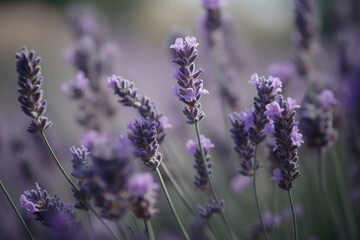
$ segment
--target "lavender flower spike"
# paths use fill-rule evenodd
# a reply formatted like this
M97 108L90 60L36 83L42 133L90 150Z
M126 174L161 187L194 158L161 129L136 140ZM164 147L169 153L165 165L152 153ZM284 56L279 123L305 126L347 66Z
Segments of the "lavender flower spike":
M251 141L252 141L256 144L260 144L264 140L266 135L264 131L265 125L270 121L265 114L266 109L268 104L274 101L276 97L282 90L282 83L279 78L269 76L267 80L265 77L260 77L256 74L257 73L253 74L249 83L255 85L257 90L257 95L254 99L254 107L255 109L253 113L253 118L254 122L253 126L249 129L250 137Z
M136 156L141 158L145 165L155 170L161 163L163 155L159 151L158 153L159 145L157 139L157 133L156 129L158 125L157 121L152 121L148 118L136 119L132 122L128 122L128 127L132 132L128 135L130 140L136 148L136 153L135 151Z
M274 121L274 130L275 146L273 150L277 152L277 156L280 160L280 169L274 169L274 176L270 179L276 182L280 188L288 191L295 187L295 182L296 178L300 176L300 171L296 168L298 168L298 159L297 150L303 142L302 138L302 134L299 133L298 124L295 120L295 115L294 104L289 104L289 102L283 99L283 95L279 95L279 102L273 102L272 105L278 105L280 108L270 108L264 113L268 116Z
M140 218L147 219L151 218L154 214L158 212L158 210L153 208L156 202L157 189L158 190L160 186L154 181L152 173L140 173L136 174L129 179L128 186L128 190L130 194L129 200L133 212L134 212L135 216Z
M193 155L195 159L195 163L194 167L197 171L198 176L195 176L195 179L194 184L200 189L206 189L208 186L208 182L203 163L201 156L201 153L198 145L198 141L190 140L188 140L186 146L187 144L187 149L188 153L193 154ZM208 153L210 149L211 148L215 147L215 145L211 143L210 139L207 138L202 135L200 137L201 141L204 151L208 169L209 170L209 174L211 174L211 168L210 157L211 157Z
M43 115L46 109L46 100L42 100L43 96L43 91L41 88L43 78L40 71L41 69L39 65L40 61L40 57L35 57L34 51L27 52L26 46L22 48L22 53L16 53L16 70L19 74L18 79L18 83L19 87L17 91L20 93L18 100L21 104L21 108L24 113L30 117L36 119L32 121L28 129L29 132L34 133L41 132L50 127L52 123Z
M254 167L253 168L253 163L252 159L254 158L255 145L250 139L250 135L249 130L253 124L253 115L254 109L248 109L239 113L233 113L228 117L233 127L230 129L231 135L234 141L235 145L234 149L239 155L242 161L241 164L242 169L240 170L240 174L247 176L252 176ZM256 170L259 166L259 163L257 162Z
M203 218L208 220L209 219L210 219L213 213L217 213L221 214L224 212L225 208L225 201L223 200L220 201L220 206L217 204L215 200L211 197L209 199L210 204L205 204L204 207L199 204L198 205L199 215Z
M201 105L199 101L202 95L210 93L205 89L203 87L203 80L198 78L203 71L204 70L200 69L196 70L194 63L198 56L197 50L198 44L195 37L186 37L185 40L182 38L177 38L174 44L169 47L176 51L177 58L172 61L179 66L174 69L173 76L177 81L178 85L174 85L172 89L174 93L179 99L181 101L187 105L184 109L183 112L187 118L187 124L194 124L200 121L204 118L205 114L201 109Z
M35 215L37 221L41 222L45 226L59 230L72 231L77 231L82 230L81 223L76 221L76 213L72 209L72 205L68 204L64 204L60 202L60 198L58 198L55 194L53 198L48 194L46 190L42 190L36 182L36 190L27 190L21 195L20 200L20 207L25 208L29 215L31 214Z

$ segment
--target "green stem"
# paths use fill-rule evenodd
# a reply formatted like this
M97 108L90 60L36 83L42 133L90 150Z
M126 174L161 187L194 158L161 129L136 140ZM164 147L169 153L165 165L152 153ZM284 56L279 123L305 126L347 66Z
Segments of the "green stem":
M40 132L40 133L45 144L48 150L56 164L62 173L63 175L75 191L81 196L81 194L79 190L73 182L65 171L61 164L58 160L49 143L44 133L45 132ZM88 203L86 199L83 199L87 206L106 228L111 234L115 239L120 240L120 239L111 229L105 222L97 213L93 207Z
M147 239L151 240L155 240L155 237L151 222L151 220L149 219L144 219L145 226L147 235Z
M23 219L19 212L10 196L7 191L1 180L0 181L0 186L2 190L7 198L9 202L23 226L26 231L29 238L33 240L34 240L34 238L31 233Z
M210 189L215 200L219 207L220 209L220 202L214 188L209 172L207 164L203 147L201 142L199 129L198 124L198 122L196 122L195 125L196 133L198 141L199 148L200 150L203 163L205 170L206 175L210 188ZM222 213L220 214L225 225L232 240L234 237L232 233L232 231L225 217L224 213Z
M173 185L176 192L179 196L180 198L188 209L193 215L197 216L195 212L191 207L191 206L184 195L184 194L174 178L167 167L163 161L161 164L161 166L166 175L169 179L172 184Z
M94 231L93 226L90 215L89 211L86 211L89 223L91 229L94 239L96 239L96 236Z
M174 206L169 194L160 172L158 168L156 168L156 172L160 182L162 188L165 194L166 198L168 202L172 212L179 227L180 228L183 235L186 240L190 240L190 239L185 229L182 224Z
M293 228L294 240L298 240L297 228L296 215L295 207L293 201L292 197L291 190L289 190L288 193L290 203L292 211L293 223Z
M318 169L317 167L318 173L318 182L320 193L323 199L323 201L325 204L326 209L331 222L332 226L339 238L340 239L342 239L341 235L337 227L337 225L335 219L331 210L327 195L325 184L324 164L324 156L322 148L318 149L318 159L317 164L318 162Z
M266 228L263 220L261 208L260 203L257 192L256 183L256 178L257 160L256 156L258 144L256 144L255 147L254 153L253 170L253 186L256 203L259 217L260 219L261 224L264 234L266 240L270 239L268 237Z

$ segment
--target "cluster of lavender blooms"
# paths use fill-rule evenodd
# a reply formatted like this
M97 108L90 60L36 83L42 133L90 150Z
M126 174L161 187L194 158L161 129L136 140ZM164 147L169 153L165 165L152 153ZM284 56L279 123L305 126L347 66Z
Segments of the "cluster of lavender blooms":
M295 100L289 97L285 101L282 95L279 95L278 100L273 102L266 107L267 111L265 113L273 123L274 147L273 151L277 153L277 157L280 161L280 169L276 168L274 171L274 176L270 179L277 182L279 188L289 191L295 187L295 179L300 176L300 172L298 169L298 158L297 151L303 142L302 138L302 134L299 133L298 123L295 119L295 109L300 107Z
M198 78L203 71L204 70L200 69L196 70L194 63L198 56L197 50L198 44L195 37L186 37L185 40L182 38L177 38L174 44L169 47L172 48L176 51L177 58L172 61L178 65L173 72L173 77L177 80L177 84L172 87L174 95L178 97L180 101L181 101L187 105L184 109L183 112L187 118L187 124L194 124L200 121L205 117L205 113L201 109L201 105L199 101L202 95L210 93L205 89L203 87L203 80Z
M230 129L231 135L234 141L235 145L234 149L239 155L242 160L241 165L242 169L240 170L240 174L247 176L253 176L253 164L252 160L254 157L255 144L250 139L249 129L253 126L253 115L254 109L249 108L239 113L236 112L228 116L233 128ZM258 168L259 166L255 167Z
M22 47L22 52L16 54L16 70L19 74L18 79L18 84L19 86L18 91L20 94L18 101L22 104L21 108L24 113L28 116L34 119L31 123L28 129L29 132L34 133L41 132L49 128L52 124L52 122L48 120L48 118L43 115L46 109L46 100L42 100L43 96L43 91L41 87L43 80L43 78L40 71L41 69L39 65L40 61L40 57L35 57L34 51L27 52L26 47Z
M198 145L198 141L196 141L189 139L186 144L187 148L187 152L193 155L195 159L195 163L194 168L195 168L197 172L194 183L196 187L200 189L204 189L208 188L208 182L205 170L201 156L201 153ZM210 176L211 174L211 168L210 157L211 157L208 153L210 149L215 147L215 145L211 143L210 139L206 138L205 136L201 135L200 138L204 151L208 169L209 171Z
M134 212L135 216L143 219L147 219L153 216L158 210L154 208L155 202L157 201L156 197L159 186L154 180L152 174L147 172L148 173L142 173L136 174L129 179L128 188L130 194L129 201L133 212Z
M152 121L148 118L142 118L140 119L136 119L132 122L129 122L127 126L131 131L128 136L130 140L136 148L135 155L141 159L147 167L151 168L154 170L160 166L163 156L159 151L159 145L157 139L157 133L156 129L158 125L156 121Z
M314 53L315 36L317 32L317 26L316 1L308 0L293 0L293 5L295 16L295 20L296 32L294 37L294 41L296 46L296 51L295 62L297 69L298 74L302 76L307 76L310 70L313 68L312 63L313 51Z
M32 214L36 217L35 220L38 221L44 225L51 228L62 231L67 231L76 232L82 230L82 224L76 220L76 214L73 210L73 206L68 203L64 204L60 202L60 198L55 195L51 197L46 190L41 190L37 182L35 183L36 189L28 190L24 191L20 198L20 207L25 209L28 213L28 216Z
M145 173L134 173L134 168L131 162L133 155L133 149L132 144L129 140L126 135L122 135L120 139L112 141L106 140L96 143L89 155L91 166L83 165L79 172L85 172L85 185L88 195L94 199L95 205L101 209L103 217L112 220L116 220L123 217L130 208L137 217L146 219L151 217L158 211L154 208L156 201L156 192L159 188L158 184L153 181L153 176Z
M299 127L304 135L308 147L312 148L321 149L330 147L336 138L337 133L333 126L333 107L337 102L333 92L327 89L323 89L317 96L311 97L314 99L305 99L303 106L300 110L300 123Z
M77 39L73 45L66 49L64 54L66 61L73 65L77 72L74 80L62 85L62 90L71 98L78 101L79 107L76 118L80 125L88 129L93 129L100 130L103 126L102 122L114 115L115 109L112 105L108 95L105 90L105 85L100 83L108 73L113 72L113 67L115 62L115 57L117 53L117 46L110 40L108 40L110 34L105 31L106 27L97 25L97 19L101 17L94 11L83 11L80 9L73 9L71 16L71 21L74 28Z
M157 125L157 140L160 145L164 139L166 135L165 130L171 126L168 122L168 118L161 113L159 113L153 101L149 97L144 94L140 95L135 87L134 83L128 80L122 78L119 76L112 75L114 76L108 78L108 87L113 89L115 94L119 96L120 98L119 102L123 104L124 106L133 107L139 111L140 115L144 118L148 117L152 121L156 121Z
M276 97L282 90L282 83L279 78L277 78L270 76L266 79L265 77L259 77L256 73L251 76L249 83L256 86L257 94L254 98L253 123L253 125L248 129L251 141L258 145L263 141L269 132L267 123L271 122L265 113L267 109L265 108L274 101Z
M224 212L225 208L225 201L223 200L220 201L220 205L217 204L215 200L211 197L209 199L209 204L204 204L204 206L203 206L199 204L197 205L199 212L200 217L201 217L204 219L210 219L214 213L222 214Z
M82 144L80 148L71 147L70 150L72 154L73 158L72 157L71 161L73 164L73 170L71 173L71 175L78 179L78 191L72 188L73 195L77 201L75 205L74 204L75 208L82 209L87 211L88 207L87 203L90 199L90 197L88 189L85 183L86 178L89 171L88 155L89 155L88 149L83 145Z

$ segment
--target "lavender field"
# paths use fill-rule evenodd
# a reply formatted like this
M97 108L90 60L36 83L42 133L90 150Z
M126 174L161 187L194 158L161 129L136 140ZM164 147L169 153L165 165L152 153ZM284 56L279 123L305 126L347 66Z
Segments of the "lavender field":
M0 239L100 239L219 240L292 239L297 240L360 239L360 0L271 0L162 0L114 1L110 0L82 2L63 0L45 1L0 1Z

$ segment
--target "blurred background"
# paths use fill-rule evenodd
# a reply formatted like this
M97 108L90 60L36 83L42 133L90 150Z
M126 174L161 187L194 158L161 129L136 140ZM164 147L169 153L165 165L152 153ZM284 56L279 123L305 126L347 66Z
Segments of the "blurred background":
M229 0L221 9L227 31L230 40L224 44L228 57L224 61L211 52L203 24L207 13L200 0L130 0L72 1L68 0L48 1L27 1L1 0L0 5L0 177L16 203L24 190L34 188L35 181L50 193L59 195L64 202L74 203L69 187L56 168L39 136L26 132L30 119L21 112L17 97L17 74L15 70L15 53L21 52L21 47L25 46L41 57L44 95L48 105L46 115L54 125L46 132L55 152L67 171L71 172L71 146L79 146L79 140L92 127L81 127L76 119L80 106L62 90L62 86L75 78L76 69L69 59L69 54L80 38L76 17L88 14L90 19L84 21L84 27L102 29L96 33L100 43L111 43L104 64L109 67L99 78L99 84L107 95L107 100L116 110L116 114L102 123L101 131L116 137L127 132L126 123L138 115L135 110L121 106L112 90L106 88L106 78L114 74L134 82L139 92L144 92L168 118L172 128L167 131L168 141L163 146L173 159L168 159L172 170L182 177L180 181L193 204L207 202L206 197L192 185L195 173L192 156L186 152L186 140L196 138L193 128L185 123L185 116L181 113L183 106L173 95L171 88L176 81L171 77L174 64L170 61L174 56L169 47L177 37L195 36L200 44L197 66L203 69L204 86L210 93L201 99L206 117L201 123L202 132L217 146L211 152L213 164L213 178L220 196L226 200L226 213L236 234L242 239L262 239L261 235L253 236L251 231L256 231L257 214L251 186L247 183L244 188L236 184L239 176L240 162L233 148L233 144L229 131L230 125L226 115L252 106L255 88L247 83L254 72L267 77L273 70L275 63L287 63L290 67L291 80L286 83L286 96L291 96L301 102L309 87L309 83L302 74L296 74L296 26L294 22L294 5L291 1L279 0ZM359 28L356 16L360 12L359 1L319 0L314 14L317 21L315 37L314 56L317 70L322 72L322 82L331 89L339 89L341 85L339 77L339 32L351 20L355 29ZM352 201L351 192L359 183L349 172L353 159L346 145L346 133L339 131L338 138L329 151L327 162L327 184L331 206L344 239L358 239L360 211L357 205L360 195ZM315 150L308 149L305 142L299 154L302 174L293 193L299 210L298 219L300 239L337 239L325 212L320 208L323 204L319 197L316 183ZM265 143L260 149L259 158L264 166L260 171L258 186L264 212L272 212L273 216L282 216L281 225L272 224L271 239L291 239L292 231L287 195L269 180L272 172L267 161L268 150ZM152 223L158 239L181 239L166 203L160 192L157 206L160 210ZM25 234L4 196L0 193L0 231L3 239L25 239ZM50 230L27 217L24 210L19 209L38 239L50 237ZM192 217L170 189L185 225L191 231L196 231ZM237 104L228 105L218 84L226 78L230 78L229 83ZM230 69L229 77L217 76L216 65L220 68L222 62ZM135 229L134 223L128 217L120 221L123 227L130 226ZM348 116L341 113L336 128L345 129L343 121ZM85 213L79 212L77 216L87 224ZM341 22L343 15L352 17ZM222 224L220 218L215 218L215 223ZM104 231L98 223L97 231ZM346 91L336 95L346 95Z

